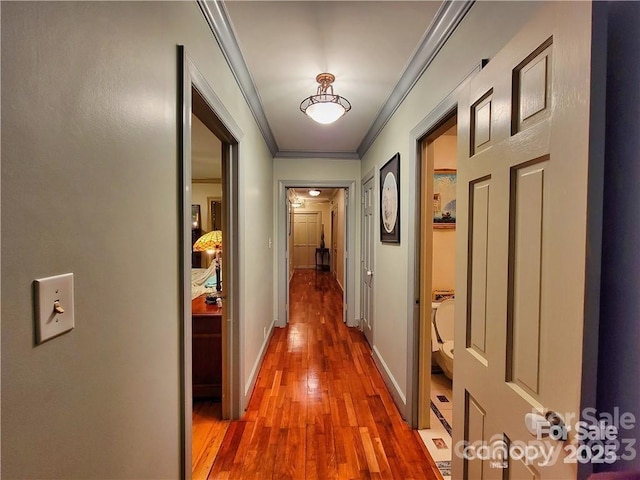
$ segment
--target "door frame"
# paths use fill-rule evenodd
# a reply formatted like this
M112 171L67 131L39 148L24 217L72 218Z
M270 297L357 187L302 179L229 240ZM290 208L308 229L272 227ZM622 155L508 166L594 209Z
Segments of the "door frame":
M359 321L356 317L356 297L355 266L356 248L355 244L356 230L355 202L352 197L356 191L356 181L304 180L278 180L277 197L277 223L276 227L278 243L277 250L277 309L276 326L285 327L289 320L288 296L289 284L289 267L287 255L287 244L288 240L286 194L288 188L344 188L346 194L344 258L344 271L346 271L344 321L350 327L357 326Z
M238 418L240 414L241 393L240 384L240 353L243 347L239 311L240 307L238 262L239 258L238 211L238 164L240 144L243 133L221 101L189 56L184 46L178 44L178 70L180 83L178 89L178 166L180 174L179 247L180 269L180 335L181 352L180 359L181 449L181 478L190 480L192 465L192 347L191 272L191 116L194 110L192 88L198 92L196 108L205 109L207 118L199 118L222 142L222 177L224 198L223 213L223 228L229 247L223 250L223 273L226 299L223 312L222 333L223 397L222 402L224 418Z
M430 428L430 403L432 352L432 340L431 335L432 307L423 308L418 304L420 315L418 349L418 401L418 429ZM430 157L428 153L431 144L452 126L453 120L457 125L457 103L451 112L446 115L420 139L420 157L418 167L420 171L420 194L417 200L421 206L429 204L433 194L433 173L435 169L433 152ZM417 233L419 240L419 250L420 286L419 295L426 305L431 305L433 284L433 261L434 233L431 212L421 211L420 220L420 229Z
M426 135L457 111L457 97L461 91L486 63L482 61L467 74L454 90L450 93L410 131L410 147L407 165L410 181L408 187L408 205L413 206L414 218L409 220L407 228L408 254L408 265L413 265L414 269L408 268L407 310L408 314L407 323L407 380L406 405L404 415L411 428L417 429L419 421L421 356L420 352L431 343L431 328L421 334L420 324L422 303L429 306L429 313L431 309L431 298L422 300L420 295L421 289L420 275L421 271L421 232L422 228L421 195L421 186L422 170L421 165L422 151L422 141ZM431 355L426 355L430 372ZM427 396L431 393L428 385L426 391Z

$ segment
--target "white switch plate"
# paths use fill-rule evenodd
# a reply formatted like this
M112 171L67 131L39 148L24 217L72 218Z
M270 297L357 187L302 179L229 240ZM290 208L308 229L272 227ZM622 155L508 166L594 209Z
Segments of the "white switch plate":
M35 280L36 341L39 344L73 329L74 327L74 303L73 280L73 273L59 275ZM65 312L61 313L55 312L54 305L57 300L64 311Z

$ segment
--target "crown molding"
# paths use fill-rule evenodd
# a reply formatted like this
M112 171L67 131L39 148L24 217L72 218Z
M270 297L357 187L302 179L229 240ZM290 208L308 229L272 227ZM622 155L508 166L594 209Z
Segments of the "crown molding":
M250 73L245 62L233 31L229 17L222 1L214 0L196 0L219 46L255 119L265 141L272 155L276 154L279 149L264 112L260 98Z
M199 178L197 179L192 179L192 183L195 184L221 184L223 179L219 178Z
M476 0L445 0L424 35L415 53L360 144L356 152L310 152L280 151L264 112L259 95L239 47L227 12L221 0L196 0L245 98L272 155L277 158L322 158L361 159L394 113L470 9Z
M357 149L361 159L373 143L386 124L438 53L473 5L476 0L447 0L442 4L435 17L423 36L420 44L391 93L380 110L372 125Z
M320 152L298 151L278 151L274 157L277 158L305 158L316 159L320 158L350 160L360 160L360 157L357 152Z

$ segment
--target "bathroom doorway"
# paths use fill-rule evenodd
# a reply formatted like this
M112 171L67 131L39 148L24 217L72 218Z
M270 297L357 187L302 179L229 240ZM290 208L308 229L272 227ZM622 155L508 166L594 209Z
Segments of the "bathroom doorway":
M425 299L421 304L420 315L421 332L419 353L420 357L418 420L419 433L445 480L451 477L453 390L453 343L455 296L456 221L457 121L455 113L442 121L420 141L421 163L421 184L420 283L421 287L420 298Z

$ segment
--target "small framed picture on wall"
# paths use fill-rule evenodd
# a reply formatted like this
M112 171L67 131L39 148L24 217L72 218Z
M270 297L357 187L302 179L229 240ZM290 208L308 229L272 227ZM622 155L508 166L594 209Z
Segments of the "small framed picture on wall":
M191 207L191 218L192 230L200 229L201 227L200 206L199 204L192 204Z
M434 189L434 202L433 225L435 229L454 229L456 222L456 186L457 174L456 170L449 169L434 170L434 177L433 181Z
M400 154L396 153L380 170L380 242L387 243L400 244Z

